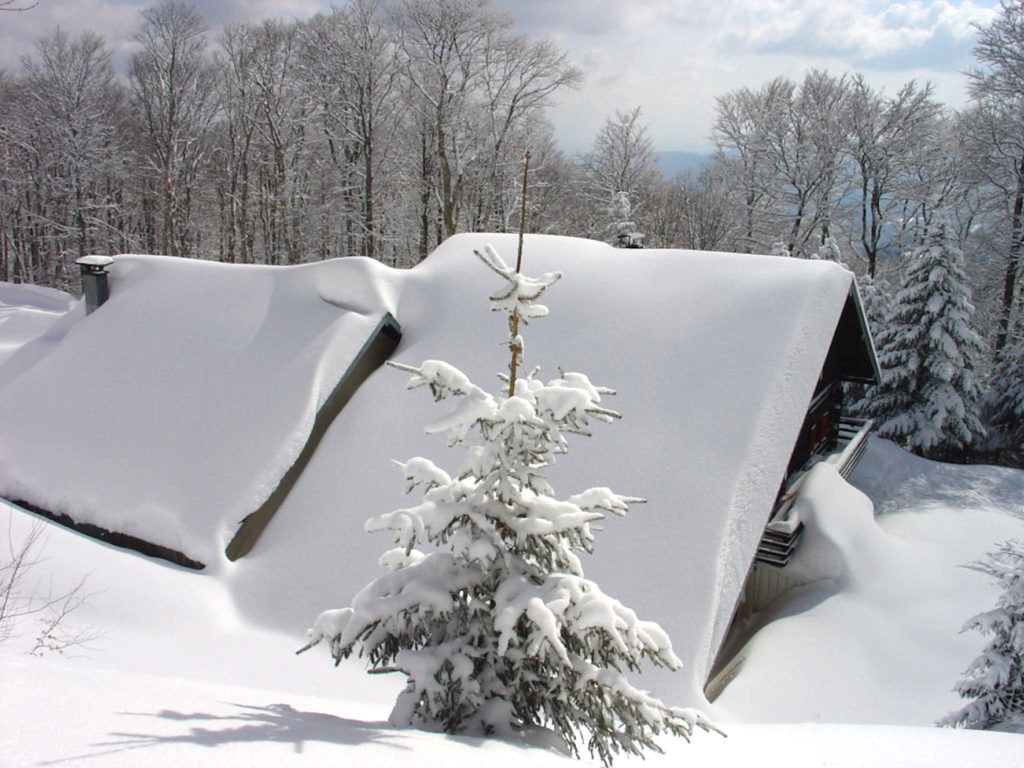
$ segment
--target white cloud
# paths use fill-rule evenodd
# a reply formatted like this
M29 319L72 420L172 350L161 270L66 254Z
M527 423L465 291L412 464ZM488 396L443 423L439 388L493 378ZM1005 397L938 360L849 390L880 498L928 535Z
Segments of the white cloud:
M918 67L940 71L957 70L970 51L974 36L973 23L986 24L994 14L993 8L966 1L956 5L945 0L909 0L905 2L866 4L857 0L776 0L767 3L754 0L729 4L729 16L718 35L718 43L723 48L775 55L831 56L849 61L857 67L906 68Z
M559 40L577 36L614 38L620 35L628 35L648 29L667 13L672 7L680 3L668 0L495 0L496 6L511 13L515 17L517 28L527 34Z
M31 54L35 49L36 41L50 35L58 26L71 37L76 37L84 31L91 31L102 35L115 51L137 28L139 21L138 11L147 5L143 2L133 3L113 2L109 0L42 0L37 6L28 11L4 14L0 28L0 68L16 71L21 56Z
M140 10L156 5L158 0L41 0L40 4L26 12L4 14L0 20L0 68L16 72L21 55L32 54L36 41L51 34L57 26L73 37L87 30L101 34L114 52L115 65L123 65L133 46L130 39L141 23ZM194 3L210 27L208 37L212 43L224 24L263 19L275 16L286 18L305 18L330 7L326 1L314 0L198 0Z
M580 91L560 94L560 105L552 116L560 143L573 151L587 148L606 117L616 110L641 106L656 144L663 149L706 149L717 96L743 86L757 87L776 75L798 79L812 66L838 73L862 70L873 85L892 91L911 78L935 83L937 97L958 107L964 98L961 71L969 65L973 34L971 23L989 23L998 8L998 0L619 0L494 0L495 6L514 15L518 32L554 40L584 70L586 78ZM138 10L157 0L44 0L32 12L6 15L0 22L0 67L17 70L18 55L32 51L33 41L50 33L58 22L70 36L87 29L102 33L115 52L115 62L123 63L139 19ZM277 16L303 18L330 7L328 0L198 0L198 6L210 25L212 42L222 24Z

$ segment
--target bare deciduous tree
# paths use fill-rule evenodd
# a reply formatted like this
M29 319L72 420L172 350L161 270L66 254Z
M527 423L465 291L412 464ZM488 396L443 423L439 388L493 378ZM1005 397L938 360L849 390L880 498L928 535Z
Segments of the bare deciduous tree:
M197 182L206 160L210 143L210 129L217 111L214 71L205 54L205 22L194 6L179 0L164 0L161 4L143 11L143 24L134 38L143 48L132 57L129 69L133 100L139 124L147 139L145 162L158 185L159 235L157 246L161 252L179 256L192 254L197 238L193 228L194 198L199 192Z
M584 194L590 213L589 236L603 237L608 208L617 193L626 193L634 215L640 222L662 176L656 166L653 144L646 125L641 122L642 108L636 107L630 110L616 110L614 115L608 117L595 138L591 150L580 157L580 164L583 176Z
M89 628L75 628L69 624L69 617L92 597L85 590L86 576L68 590L54 592L52 587L44 588L44 580L39 573L41 565L45 562L42 552L45 542L45 525L37 520L21 540L17 541L9 522L7 534L7 553L0 560L0 644L21 635L19 624L26 619L37 621L37 629L32 633L33 643L28 653L39 655L46 651L65 653L72 649L82 649L102 637L102 633Z
M928 83L921 88L912 80L890 99L872 89L860 74L851 78L847 104L847 115L850 137L847 151L852 164L852 186L857 196L854 218L860 246L867 261L867 273L874 278L878 257L894 239L902 224L910 219L905 202L914 193L908 188L913 182L912 162L923 160L928 146L938 130L940 106L931 99L932 88Z
M37 280L66 290L77 286L77 273L71 261L90 252L109 252L118 242L119 202L110 191L121 183L121 162L125 144L120 135L118 120L122 112L123 90L116 84L109 51L100 37L87 32L72 41L59 28L51 35L37 42L34 55L22 58L22 75L4 95L8 108L0 122L6 149L2 160L10 165L4 181L6 217L4 238L20 257L12 269L7 258L6 279Z
M963 123L970 143L969 157L976 172L994 194L989 198L1003 234L1002 246L996 251L1004 264L999 318L994 345L997 354L1005 346L1014 326L1024 252L1024 2L1003 0L1000 14L988 27L977 27L978 41L973 52L982 65L968 71L968 87L973 103Z

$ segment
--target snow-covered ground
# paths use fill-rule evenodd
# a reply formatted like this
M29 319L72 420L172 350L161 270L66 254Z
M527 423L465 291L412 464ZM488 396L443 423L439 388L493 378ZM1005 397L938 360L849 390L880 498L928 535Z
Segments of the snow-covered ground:
M296 547L286 526L268 529L259 561L221 562L199 573L98 543L0 502L0 560L38 524L45 526L45 560L34 567L26 589L41 594L68 589L84 576L88 602L67 618L70 625L102 636L64 655L28 656L37 625L26 619L0 648L0 767L40 765L164 766L403 765L573 765L551 746L454 737L393 729L385 721L402 681L390 675L367 676L357 662L332 668L325 648L295 657L304 628L252 606L288 605L299 583L321 609L339 603L337 583L312 580L309 573L279 569L254 580L253 569L279 563L265 553ZM789 595L760 617L764 625L747 646L741 671L707 712L728 731L728 739L699 732L691 745L662 738L667 756L649 755L649 765L784 766L1024 766L1024 735L938 730L932 722L959 704L951 686L983 644L980 635L958 633L964 619L995 604L996 591L983 575L962 567L1010 537L1024 539L1024 472L998 468L949 466L926 462L875 439L849 485L824 465L810 477L800 516L808 527L795 567L818 580ZM82 311L57 295L42 302L4 285L0 339L8 376L26 369L67 333ZM651 339L647 357L656 360L659 340ZM672 700L673 704L703 706L705 702ZM627 393L630 381L613 382Z
M853 479L886 511L873 521L868 500L826 470L814 498L824 502L810 526L805 553L827 553L831 541L838 565L833 579L805 588L772 610L772 620L752 639L744 668L709 711L729 731L726 739L701 733L689 744L662 739L666 756L650 755L649 765L786 766L1024 766L1024 735L940 730L930 724L958 704L950 687L981 645L981 637L957 632L968 615L993 604L997 593L982 575L961 567L1008 537L1024 538L1024 472L986 467L950 467L920 460L883 441L874 441ZM450 764L504 766L574 764L549 747L394 730L385 723L400 680L364 674L358 663L332 668L325 650L294 656L303 634L282 635L245 620L235 609L223 576L207 576L103 545L47 523L45 561L35 568L39 589L70 587L86 573L90 601L69 618L72 627L102 629L103 637L63 656L28 657L33 625L23 622L21 635L0 647L0 766L41 765L164 766L199 765L266 767L305 764L434 766ZM0 529L18 543L36 519L6 504L0 507Z

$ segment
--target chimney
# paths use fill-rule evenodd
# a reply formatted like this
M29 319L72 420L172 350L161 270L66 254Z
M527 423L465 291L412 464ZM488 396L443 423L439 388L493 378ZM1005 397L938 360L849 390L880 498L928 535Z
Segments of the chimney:
M109 256L95 255L88 255L75 260L80 269L83 292L86 302L86 315L90 314L107 300L109 296L108 274L105 269L113 263L113 259Z

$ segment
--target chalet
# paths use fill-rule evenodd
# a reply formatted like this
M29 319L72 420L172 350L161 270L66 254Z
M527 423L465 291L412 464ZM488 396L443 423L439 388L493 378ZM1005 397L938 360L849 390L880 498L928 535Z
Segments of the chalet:
M378 365L389 356L407 363L446 359L485 386L503 366L501 321L487 308L494 277L471 254L485 243L514 254L516 236L469 234L452 237L416 268L402 272L362 258L286 267L238 266L128 254L82 266L110 282L93 293L110 297L86 316L84 305L0 367L0 496L98 537L198 569L224 573L239 612L276 630L299 632L326 606L310 602L311 585L335 584L340 605L373 576L388 542L362 532L365 518L408 503L389 460L425 455L442 464L459 461L422 428L441 414L428 395L404 392L405 377ZM802 530L790 504L809 462L854 458L862 439L842 415L842 382L873 382L878 372L852 274L835 263L749 255L663 250L622 251L594 241L536 235L526 237L524 272L563 271L564 277L544 298L552 314L525 327L526 365L580 371L620 392L610 405L625 415L619 424L595 426L593 439L577 441L549 475L554 488L567 494L598 484L649 499L625 520L608 519L584 568L611 595L667 629L686 668L669 679L667 697L694 702L708 681L722 685L756 592L763 601L790 585L784 571ZM294 585L294 598L281 606L261 598L281 578Z

